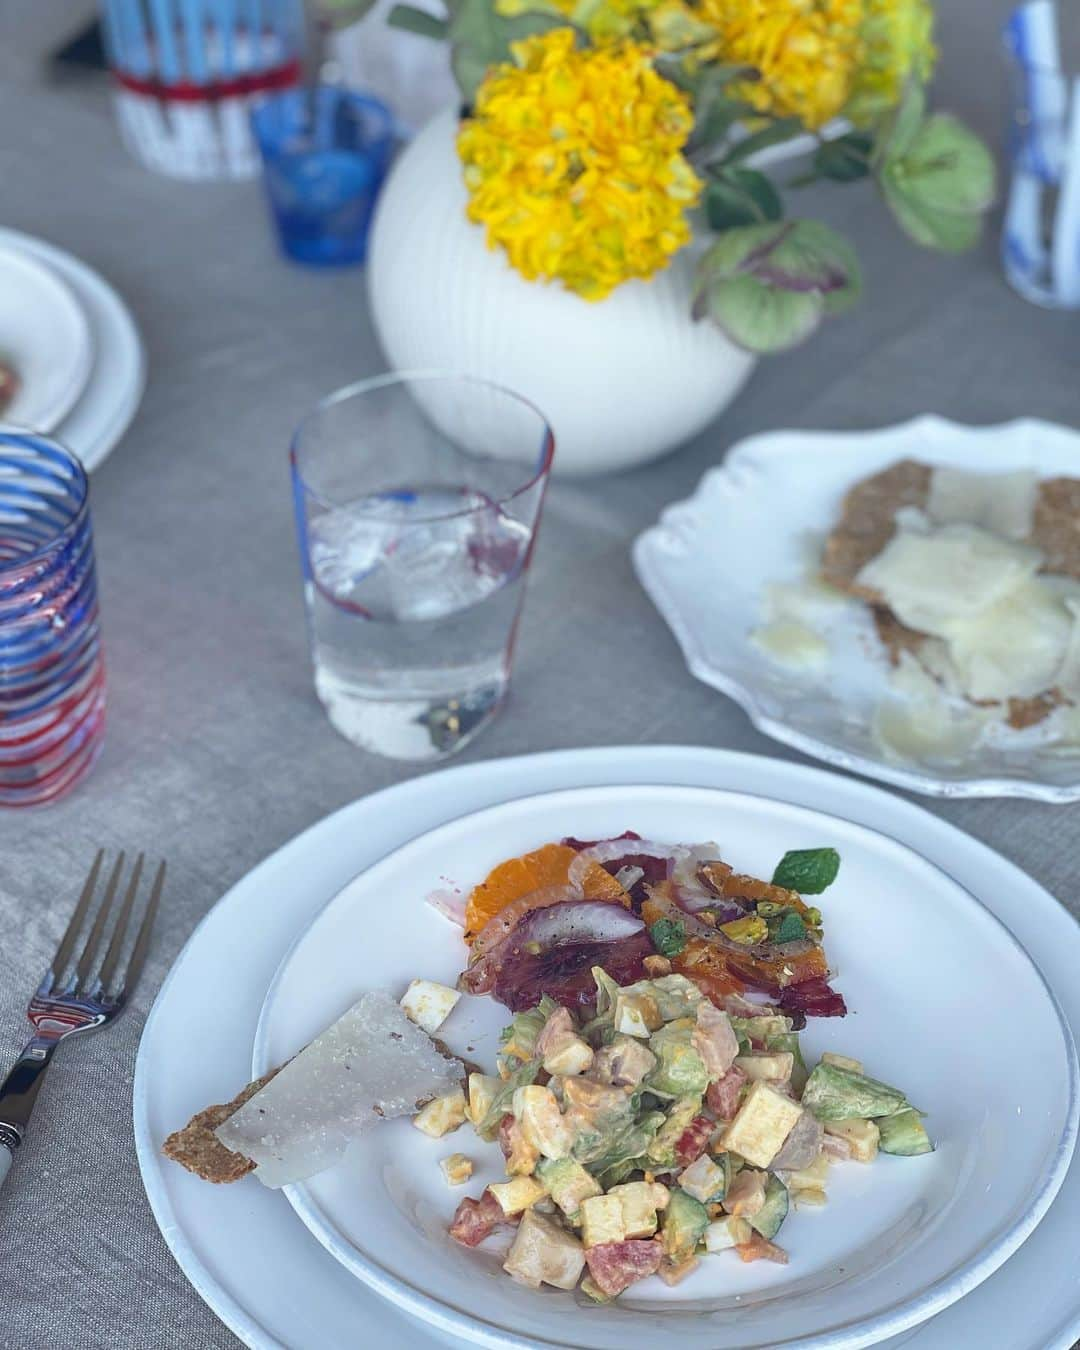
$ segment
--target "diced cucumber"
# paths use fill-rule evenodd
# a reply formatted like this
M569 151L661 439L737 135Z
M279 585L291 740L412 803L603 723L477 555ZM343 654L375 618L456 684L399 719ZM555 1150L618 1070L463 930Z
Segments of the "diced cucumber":
M766 1188L765 1202L761 1210L748 1219L750 1224L761 1236L770 1241L774 1238L788 1214L789 1206L789 1197L787 1189L777 1176L770 1174Z
M914 1156L932 1152L934 1147L916 1110L909 1108L878 1120L880 1134L879 1147L882 1152L902 1156Z
M820 1062L809 1076L801 1100L803 1106L823 1121L855 1118L872 1119L895 1114L909 1106L905 1095L897 1089L880 1081L828 1063Z

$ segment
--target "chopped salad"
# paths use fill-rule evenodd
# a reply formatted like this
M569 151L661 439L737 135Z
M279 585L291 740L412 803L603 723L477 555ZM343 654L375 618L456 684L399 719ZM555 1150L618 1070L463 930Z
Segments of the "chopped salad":
M708 1255L731 1250L744 1261L788 1262L776 1238L792 1206L825 1205L829 1168L849 1160L868 1164L880 1153L911 1156L933 1151L921 1114L900 1090L867 1074L858 1060L827 1052L808 1070L797 1033L808 1015L843 1015L843 999L830 988L822 947L822 915L801 896L823 892L836 877L840 860L832 848L785 854L770 883L733 872L712 844L691 848L651 844L631 835L588 845L571 839L503 865L471 894L464 916L471 957L458 989L494 995L515 1013L503 1034L496 1074L468 1073L467 1088L431 1102L413 1119L416 1127L437 1138L469 1122L481 1140L499 1143L507 1178L460 1202L448 1232L459 1243L474 1248L505 1225L516 1229L503 1268L526 1286L575 1290L602 1304L649 1275L677 1284ZM402 1004L432 1033L457 1000L458 991L417 980ZM448 1185L467 1183L474 1168L466 1152L456 1152L440 1162ZM526 882L540 871L548 884L529 890Z

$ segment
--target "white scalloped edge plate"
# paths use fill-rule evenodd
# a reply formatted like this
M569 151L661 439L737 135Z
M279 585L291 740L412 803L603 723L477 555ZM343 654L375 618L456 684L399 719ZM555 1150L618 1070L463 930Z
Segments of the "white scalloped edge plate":
M1080 469L1080 432L1032 419L985 427L967 427L932 415L872 432L774 432L737 443L722 465L707 472L692 497L665 509L658 523L637 538L632 554L639 579L679 643L692 675L736 700L763 734L828 763L924 794L947 797L1013 796L1058 803L1080 800L1080 757L1049 748L1046 725L1021 733L999 733L955 761L930 764L887 758L871 734L872 711L885 689L889 669L864 606L853 606L829 628L830 662L823 675L799 675L769 661L749 640L749 633L762 622L762 600L767 583L798 580L805 571L808 541L823 537L835 522L844 493L856 482L905 457L987 473L1032 468L1042 477L1076 476Z

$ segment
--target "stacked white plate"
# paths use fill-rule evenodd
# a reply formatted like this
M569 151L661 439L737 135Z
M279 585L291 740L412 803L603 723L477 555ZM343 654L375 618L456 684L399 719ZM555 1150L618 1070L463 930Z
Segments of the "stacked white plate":
M19 385L13 401L0 412L0 423L52 435L76 454L89 471L97 467L113 449L132 420L145 386L145 356L135 323L116 291L99 275L74 256L32 236L0 228L0 361L14 370Z
M484 1345L490 1347L643 1346L670 1332L692 1345L848 1350L870 1345L945 1350L970 1342L1005 1350L1065 1350L1080 1331L1073 1237L1080 1220L1080 1169L1071 1159L1078 1117L1073 1033L1080 1024L1080 928L1034 880L950 825L863 783L791 764L718 751L629 747L553 754L453 768L366 797L307 831L242 880L208 915L179 958L147 1022L136 1071L135 1126L141 1171L160 1229L197 1292L248 1345L308 1350ZM359 1171L345 1164L285 1193L267 1191L252 1177L228 1188L205 1185L161 1157L162 1140L199 1108L228 1098L267 1063L288 1056L364 989L418 975L449 977L459 956L447 921L422 904L432 875L482 872L495 857L567 830L568 822L607 832L622 826L715 834L740 865L762 868L779 849L836 839L850 875L834 899L830 948L856 1015L843 1023L811 1025L811 1050L854 1048L920 1093L939 1151L909 1166L852 1172L828 1209L792 1219L790 1268L714 1267L697 1292L645 1291L610 1311L580 1308L564 1294L523 1291L504 1279L493 1257L452 1247L443 1214L455 1199L436 1178L442 1141L421 1140L403 1121L386 1125Z

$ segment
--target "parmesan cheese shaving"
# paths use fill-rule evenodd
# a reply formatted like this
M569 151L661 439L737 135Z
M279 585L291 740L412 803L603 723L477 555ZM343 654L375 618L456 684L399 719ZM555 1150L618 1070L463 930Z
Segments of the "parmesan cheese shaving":
M1024 470L1003 474L974 474L947 467L938 467L932 471L927 507L928 516L937 524L970 524L1010 540L1022 540L1030 538L1038 490L1038 477L1034 471Z
M875 710L872 723L872 733L876 742L888 758L905 762L918 761L948 762L962 759L977 743L986 720L985 715L977 712L959 712L951 708L941 695L911 702L889 699L883 700Z
M895 533L883 551L860 570L857 582L876 591L906 626L934 636L949 637L953 625L1004 599L1036 573L1043 559L1038 549L1000 539L973 525L947 525L925 535L905 530Z
M779 619L753 630L749 640L771 660L790 669L806 672L820 671L827 665L829 651L828 645L822 637L804 624L790 619Z
M1063 602L1071 617L1072 625L1062 663L1055 680L1056 685L1065 697L1080 703L1080 601L1073 599L1067 599Z
M1033 697L1055 686L1068 650L1073 621L1066 604L1038 579L1029 581L1009 595L965 621L955 622L948 640L950 655L958 671L962 690L975 701Z
M217 1139L227 1148L256 1162L255 1176L270 1188L301 1181L335 1164L371 1125L383 1118L414 1114L426 1101L451 1093L461 1084L461 1065L444 1058L385 990L366 993L348 1012L285 1065L276 1076L216 1130Z

